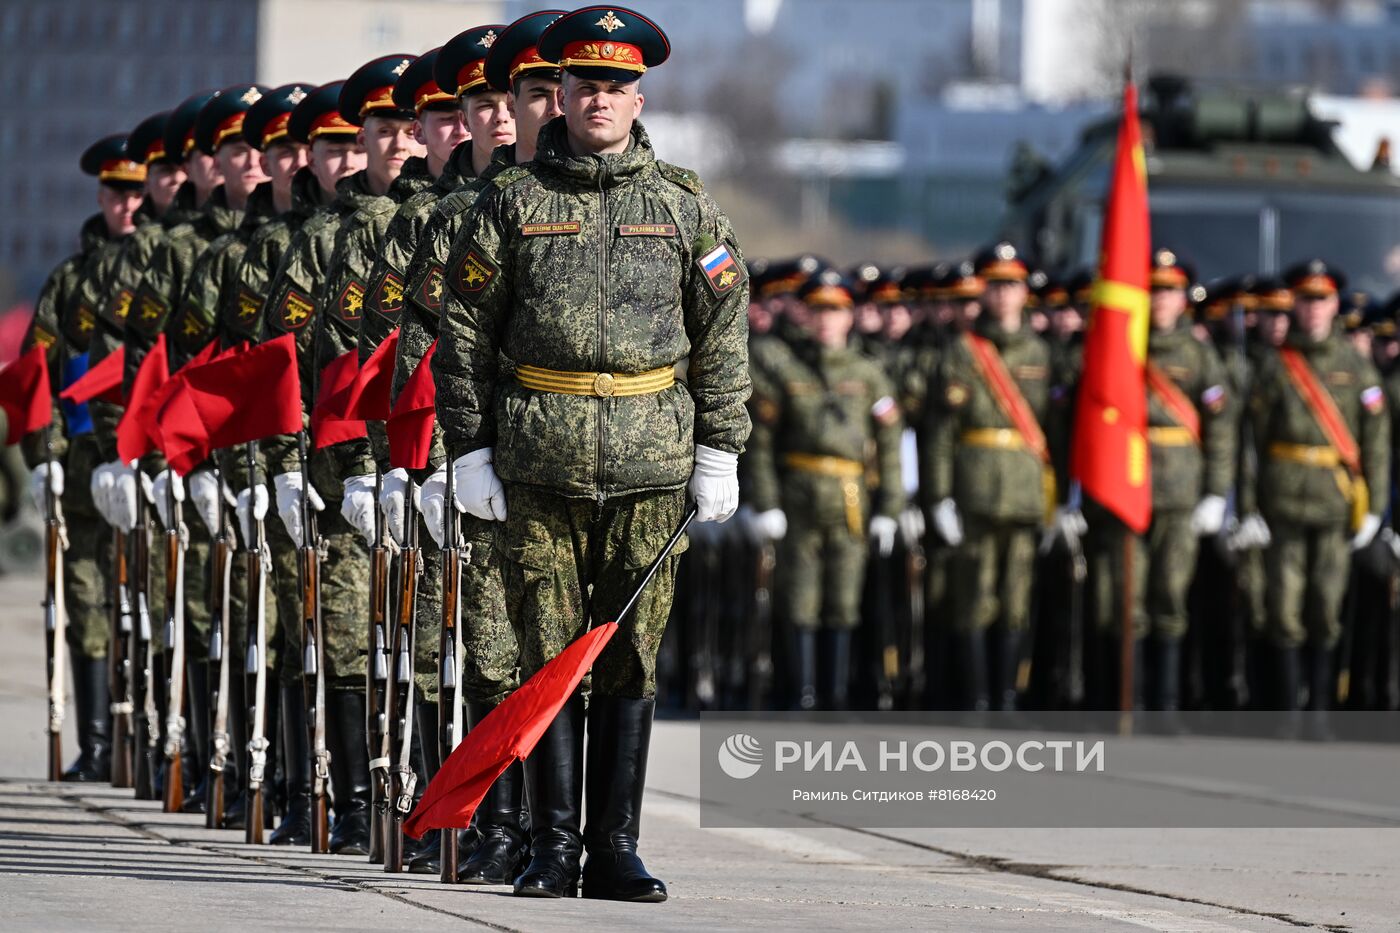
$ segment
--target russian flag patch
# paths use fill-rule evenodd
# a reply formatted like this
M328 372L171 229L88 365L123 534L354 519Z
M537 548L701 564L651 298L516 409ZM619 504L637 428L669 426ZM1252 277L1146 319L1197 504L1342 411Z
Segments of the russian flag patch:
M734 258L727 245L721 243L697 261L709 286L716 296L723 296L744 280L745 270Z
M1378 414L1384 407L1384 393L1381 387L1373 385L1364 390L1361 394L1360 399L1364 407L1372 414Z

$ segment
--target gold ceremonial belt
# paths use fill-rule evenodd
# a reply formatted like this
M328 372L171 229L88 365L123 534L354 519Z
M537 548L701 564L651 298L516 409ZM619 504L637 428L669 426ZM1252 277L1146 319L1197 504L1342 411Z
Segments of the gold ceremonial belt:
M1329 445L1316 446L1276 442L1269 445L1268 451L1270 458L1274 460L1325 468L1337 468L1340 464L1340 457L1335 448Z
M1190 430L1181 426L1156 426L1148 428L1147 432L1149 443L1155 446L1172 447L1193 446L1197 443Z
M960 443L968 446L1003 449L1020 449L1025 447L1025 442L1019 431L1013 428L977 428L964 431L960 437Z
M602 397L629 396L652 394L666 389L675 384L675 366L668 366L637 374L599 373L580 373L559 371L517 363L514 376L522 386L533 390L561 394Z
M784 464L795 470L848 479L860 478L864 473L864 465L859 461L831 456L795 452L784 454Z

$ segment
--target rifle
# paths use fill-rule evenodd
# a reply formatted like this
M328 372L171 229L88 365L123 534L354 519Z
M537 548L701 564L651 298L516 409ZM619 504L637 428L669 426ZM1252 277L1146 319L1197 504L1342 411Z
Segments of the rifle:
M1076 708L1085 698L1085 681L1083 659L1084 635L1083 591L1087 576L1087 562L1081 539L1076 535L1070 540L1071 580L1069 607L1069 630L1067 691L1070 708Z
M114 529L112 542L113 558L112 601L109 663L110 711L112 718L112 752L111 783L114 788L133 788L132 766L133 762L132 733L132 684L131 635L134 620L129 590L130 585L126 535L119 529Z
M248 701L248 758L247 801L245 823L245 843L262 845L264 825L264 795L262 786L269 743L265 736L267 674L266 667L266 623L265 560L271 561L266 551L265 529L261 519L251 518L252 540L245 542L249 613L244 674ZM256 440L247 444L245 453L249 487L254 485L256 466Z
M213 542L212 559L211 601L213 606L208 654L209 663L218 663L218 673L211 690L210 702L211 720L210 724L209 789L206 811L206 828L222 828L225 812L224 771L231 748L229 717L230 652L227 648L231 627L230 595L233 555L236 548L228 522L220 473L216 468L214 474L218 496L218 533Z
M927 559L922 540L916 539L906 542L905 568L908 599L908 640L905 685L906 706L911 709L920 709L923 703L927 686L926 602L926 588Z
M414 715L413 662L419 553L418 520L414 510L414 487L410 479L405 494L405 539L400 555L400 589L392 643L392 681L388 682L388 748L394 757L389 772L388 799L388 818L385 822L384 871L391 873L403 872L403 822L413 805L416 780L411 761Z
M165 738L165 757L167 764L167 775L164 791L164 812L179 812L184 801L182 751L185 726L184 707L185 674L184 589L184 558L185 544L181 533L182 517L179 505L174 496L174 475L167 485L167 513L170 524L166 532L167 552L166 605L165 621L166 641L167 704ZM141 495L138 478L137 496Z
M894 704L893 687L899 672L899 648L896 635L896 624L892 594L891 559L881 555L877 547L872 545L869 549L869 559L874 568L874 610L876 626L875 639L875 680L877 709L890 711Z
M308 468L306 431L298 432L298 455L303 486L300 507L302 518L303 541L298 549L298 564L302 597L303 665L303 688L312 760L311 852L323 854L329 852L329 824L327 794L330 753L326 746L324 651L320 596L320 542L314 523L314 513L309 502L310 477Z
M443 515L442 590L442 619L439 648L439 693L438 697L440 760L445 762L462 737L462 703L459 694L460 644L459 640L461 565L464 556L458 539L460 530L454 499L454 477L449 456L445 479L445 494ZM458 865L458 834L451 830L441 833L441 859L440 882L450 884L456 882ZM469 560L470 548L468 544L465 557Z
M67 546L66 530L58 497L54 493L52 477L54 468L51 426L46 433L48 472L46 479L46 577L44 603L48 697L48 780L61 781L63 772L61 742L62 727L65 719L66 626L67 622L65 601L63 552Z
M157 799L155 780L159 767L159 715L156 702L156 678L149 599L150 573L150 538L149 517L144 495L137 493L137 519L133 535L128 536L132 587L137 618L132 629L130 655L136 665L132 684L134 748L135 756L133 767L136 799L149 800Z
M750 662L747 687L748 709L753 710L761 709L771 683L773 674L772 645L772 580L776 561L774 545L768 541L763 541L756 547L752 624L748 626Z
M386 718L388 673L387 640L390 556L385 537L385 523L381 508L375 507L375 544L370 550L371 567L368 642L368 656L366 670L366 707L369 768L372 795L369 863L382 864L384 860L383 848L387 812L389 767ZM376 471L375 496L377 504L382 490L382 474Z

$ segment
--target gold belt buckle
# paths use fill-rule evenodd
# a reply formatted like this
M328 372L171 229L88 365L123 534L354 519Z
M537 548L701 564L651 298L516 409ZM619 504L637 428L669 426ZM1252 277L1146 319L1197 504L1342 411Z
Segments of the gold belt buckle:
M615 388L615 381L614 377L611 373L603 372L596 374L593 383L593 391L595 395L602 397L610 397L614 394Z
M1000 447L1008 447L1012 446L1012 431L1008 429L1003 428L997 430L995 434L996 442Z
M1305 455L1305 461L1310 465L1317 465L1321 460L1319 448L1315 447L1307 447Z

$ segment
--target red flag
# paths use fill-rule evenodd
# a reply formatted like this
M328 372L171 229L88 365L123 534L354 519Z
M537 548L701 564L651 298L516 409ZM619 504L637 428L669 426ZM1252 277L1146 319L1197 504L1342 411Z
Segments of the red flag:
M395 328L382 343L378 345L360 367L350 391L345 410L348 418L368 421L386 421L390 415L390 395L397 347L399 339L399 329Z
M154 412L147 409L169 379L165 334L161 333L143 359L132 382L131 393L116 430L118 456L124 462L128 463L145 455L160 446L158 428L152 424Z
M153 450L160 450L168 455L160 415L161 408L177 388L171 375L176 375L212 361L218 353L218 341L210 341L193 357L177 369L176 374L168 374L156 386L136 415L137 422L149 440L149 444L137 457ZM169 356L163 333L156 338L162 353L162 359L167 365L162 366L161 373L168 373ZM150 352L156 352L154 346ZM129 409L136 406L128 405Z
M510 695L470 731L439 769L403 826L405 833L417 839L431 829L465 828L485 794L499 775L515 760L527 757L617 629L614 621L590 630L571 644Z
M401 392L386 423L391 467L421 470L427 466L435 423L435 386L430 364L438 345L434 340Z
M7 422L6 445L13 445L25 435L52 423L52 398L47 359L47 348L38 343L26 353L0 370L0 409L4 412Z
M61 392L60 397L78 406L95 399L116 404L124 404L123 384L125 347L120 346Z
M185 367L171 382L171 388L158 413L164 451L172 468L184 475L208 457L213 450L279 434L295 434L302 429L301 397L294 336L290 333L242 352L230 351L202 365ZM250 399L250 387L255 387L256 396Z
M314 450L368 436L364 421L348 416L348 408L359 368L358 349L353 349L333 359L321 372L316 400L310 418L310 428Z
M1083 367L1079 388L1071 460L1071 475L1080 482L1084 493L1107 508L1137 534L1145 531L1151 520L1150 464L1146 437L1147 407L1145 368L1149 323L1150 232L1145 158L1138 115L1136 87L1130 81L1125 88L1122 118L1101 243L1099 276L1093 287L1093 311L1084 344Z

